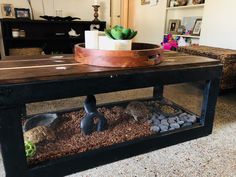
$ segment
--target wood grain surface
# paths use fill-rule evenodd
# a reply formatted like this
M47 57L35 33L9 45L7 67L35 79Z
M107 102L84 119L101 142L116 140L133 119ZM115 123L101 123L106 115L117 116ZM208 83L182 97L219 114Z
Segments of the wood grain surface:
M213 59L203 57L195 56L172 52L165 52L164 55L164 59L162 63L158 65L141 67L131 68L110 68L93 66L85 65L76 62L73 55L62 58L41 57L36 59L35 58L31 59L22 57L15 58L15 60L8 60L0 61L0 84L13 83L24 83L37 81L44 80L48 81L56 79L65 79L77 77L92 77L101 75L112 74L126 74L130 72L134 73L147 72L151 70L163 70L187 68L196 67L201 67L220 64L220 61Z

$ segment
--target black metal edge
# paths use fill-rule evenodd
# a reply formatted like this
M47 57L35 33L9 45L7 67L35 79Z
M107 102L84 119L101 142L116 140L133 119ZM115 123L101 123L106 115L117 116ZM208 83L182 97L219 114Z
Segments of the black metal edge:
M114 146L116 147L110 147L86 153L87 154L81 155L73 156L56 160L43 165L32 168L28 170L28 176L41 177L52 177L50 176L58 177L81 171L92 168L102 165L131 157L137 155L150 152L156 150L183 142L209 135L210 133L207 127L201 126L193 127L189 129L170 132L161 135L156 137L152 137L144 138L137 140L133 142L129 142L119 145Z
M100 93L105 93L113 91L131 90L131 89L151 87L155 85L167 85L181 83L194 82L204 80L209 80L219 78L222 69L222 65L215 65L215 66L196 68L192 68L172 70L164 71L150 68L150 71L142 72L142 68L141 70L134 73L127 72L119 75L119 71L116 75L107 73L106 75L100 76L96 76L96 73L90 77L85 77L65 79L61 80L49 81L43 81L31 83L20 84L16 84L4 85L0 86L0 91L3 90L2 96L0 98L0 106L5 105L28 103L51 100L67 98L75 97L77 96L92 95ZM194 75L196 77L191 77ZM57 88L56 90L53 88Z

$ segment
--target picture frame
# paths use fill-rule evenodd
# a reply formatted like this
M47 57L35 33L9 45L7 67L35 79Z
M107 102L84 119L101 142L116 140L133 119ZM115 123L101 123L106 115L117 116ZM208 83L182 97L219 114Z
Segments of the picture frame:
M30 9L22 8L16 8L14 9L15 11L15 17L18 19L31 19Z
M177 34L177 31L181 23L181 20L177 19L171 19L169 20L168 29L168 33Z
M150 4L150 0L141 0L141 5L143 5Z
M14 11L14 6L11 4L1 4L2 19L3 18L15 18Z
M192 35L199 36L200 36L201 30L202 19L196 19L195 23L193 28Z

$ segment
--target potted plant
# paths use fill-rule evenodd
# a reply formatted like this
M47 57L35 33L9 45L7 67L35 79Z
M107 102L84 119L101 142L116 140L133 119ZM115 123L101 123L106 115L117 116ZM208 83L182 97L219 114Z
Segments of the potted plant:
M137 35L137 31L132 30L134 29L126 28L122 27L122 26L117 25L111 29L106 29L105 32L105 36L99 36L99 49L104 50L131 50L132 44L132 39Z

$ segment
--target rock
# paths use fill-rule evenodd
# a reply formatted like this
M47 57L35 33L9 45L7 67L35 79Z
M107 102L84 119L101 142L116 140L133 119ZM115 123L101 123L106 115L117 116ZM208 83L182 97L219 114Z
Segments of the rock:
M152 122L154 123L152 124L157 126L161 124L160 120L156 119Z
M162 125L163 124L169 123L168 122L168 120L166 119L164 119L160 121Z
M170 127L175 129L179 129L180 127L181 126L177 123L172 123L174 124L170 124Z
M186 122L182 121L179 121L177 123L180 125L182 125Z
M46 140L55 140L56 137L54 133L49 127L43 126L38 126L24 133L24 141L29 141L35 144L39 143Z
M192 126L192 123L188 122L186 123L185 123L181 126L184 127Z
M160 120L162 120L166 118L164 115L161 115L157 118Z
M187 113L183 113L179 115L179 118L184 117L188 116L187 115Z
M169 131L175 130L175 128L169 128Z
M196 116L192 115L190 115L187 120L187 122L194 123L198 122L197 121L197 120Z
M167 126L160 124L159 127L161 131L161 132L165 132L168 131L168 126Z
M157 126L153 126L149 129L152 131L158 133L160 130L161 129Z
M168 117L168 122L169 124L176 123L176 117L170 117L169 119Z
M150 126L153 122L152 120L148 120L147 122Z

